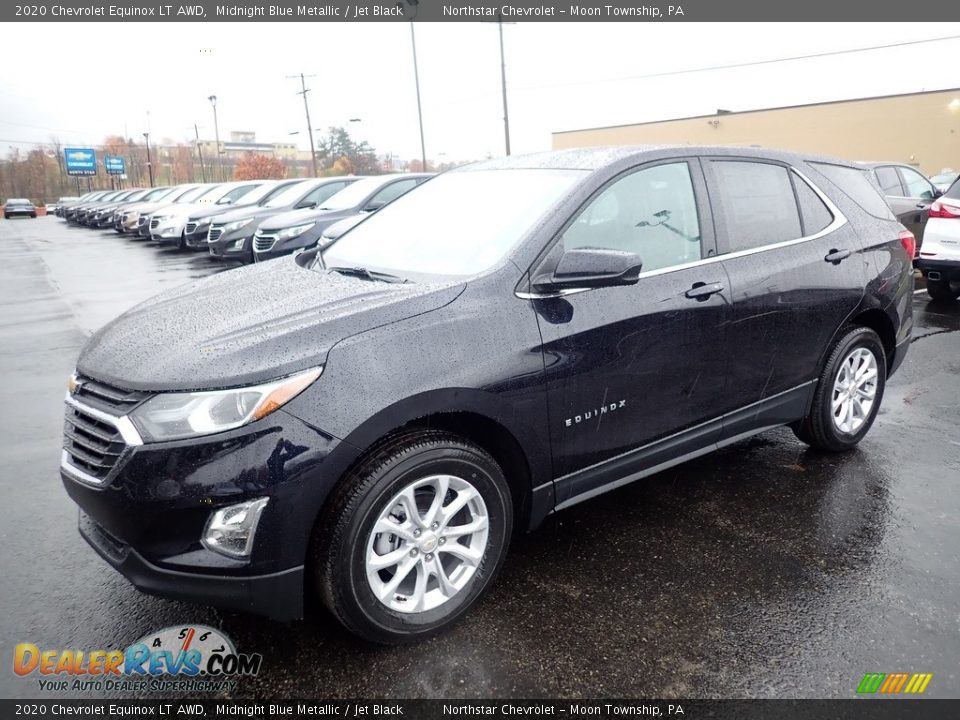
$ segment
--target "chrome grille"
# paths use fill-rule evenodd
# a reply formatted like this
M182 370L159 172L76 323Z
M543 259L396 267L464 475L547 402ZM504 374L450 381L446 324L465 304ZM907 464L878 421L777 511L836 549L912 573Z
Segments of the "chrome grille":
M76 377L77 387L72 396L76 400L95 409L119 417L127 414L149 397L150 393L142 391L127 391L94 380L82 375Z
M160 221L158 218L155 218L150 220L150 229L152 230L156 229L159 225Z
M254 237L254 249L258 252L267 252L271 250L277 241L277 235L260 234L258 230Z
M198 223L194 222L188 222L185 227L185 231L187 234L191 234L195 232Z
M125 447L125 443L118 427L83 410L75 405L67 405L64 427L64 449L71 465L98 480L104 480L116 463Z
M219 239L223 232L224 224L213 224L210 229L208 233L208 242L214 242Z
M131 446L143 444L139 434L127 414L151 395L147 392L123 390L82 376L75 376L76 384L72 392L66 398L62 467L67 473L85 482L99 485L107 482L112 471Z

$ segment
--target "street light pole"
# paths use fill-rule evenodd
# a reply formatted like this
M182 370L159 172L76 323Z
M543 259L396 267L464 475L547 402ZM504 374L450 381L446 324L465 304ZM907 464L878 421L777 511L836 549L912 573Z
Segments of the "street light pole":
M503 115L505 139L505 151L507 156L511 155L507 92L507 86L505 64L505 57L502 12L498 14L498 23L501 63L502 96L503 106Z
M143 136L145 140L147 156L147 166L149 178L149 184L151 188L154 186L154 179L149 140L150 132L144 132Z
M301 73L297 75L286 76L290 79L300 78L302 90L296 94L301 94L303 97L309 140L312 166L313 176L314 178L318 177L318 170L314 140L313 131L311 122L307 97L308 90L305 85L305 74ZM309 77L316 77L312 75Z
M199 158L202 182L206 183L205 169L204 164L202 152L202 147L200 141L198 127L196 123L194 123L195 134L197 150Z
M427 171L427 165L422 110L419 78L417 56L414 23L410 22L411 39L412 47L414 72L419 126L422 165L421 169L422 173Z
M212 95L207 98L212 103L214 119L215 127L215 138L218 157L219 173L221 182L225 180L223 161L223 153L220 145L218 124L217 109L217 95Z

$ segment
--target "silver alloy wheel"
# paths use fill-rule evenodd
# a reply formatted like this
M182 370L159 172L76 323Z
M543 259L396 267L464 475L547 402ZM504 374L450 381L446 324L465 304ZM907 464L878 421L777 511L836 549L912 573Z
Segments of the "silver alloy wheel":
M876 396L878 385L878 362L872 351L866 348L859 347L852 350L842 361L834 383L831 408L834 425L841 433L854 434L859 431L870 415Z
M366 569L369 585L380 602L393 610L406 613L424 612L439 607L463 590L473 576L486 550L489 528L489 519L483 498L472 484L461 478L449 475L431 475L408 484L385 505L369 536L366 553Z

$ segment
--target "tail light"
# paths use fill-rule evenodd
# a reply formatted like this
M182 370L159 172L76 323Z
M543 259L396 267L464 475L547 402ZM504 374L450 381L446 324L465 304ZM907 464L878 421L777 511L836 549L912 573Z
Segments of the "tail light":
M912 232L904 230L899 233L899 238L900 242L910 259L915 258L916 248L916 239Z
M929 215L931 217L942 218L960 218L960 207L954 206L944 202L941 200L937 200L930 206Z

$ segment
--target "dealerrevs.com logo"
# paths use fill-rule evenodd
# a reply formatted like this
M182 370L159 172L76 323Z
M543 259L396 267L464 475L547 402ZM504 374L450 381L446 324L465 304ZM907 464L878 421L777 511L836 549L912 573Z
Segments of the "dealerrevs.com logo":
M34 643L22 643L15 646L13 668L15 674L22 677L37 677L40 691L102 691L175 690L204 691L230 690L236 687L236 677L257 675L262 662L262 655L238 653L229 637L220 631L204 625L170 626L144 636L123 650L42 649Z

